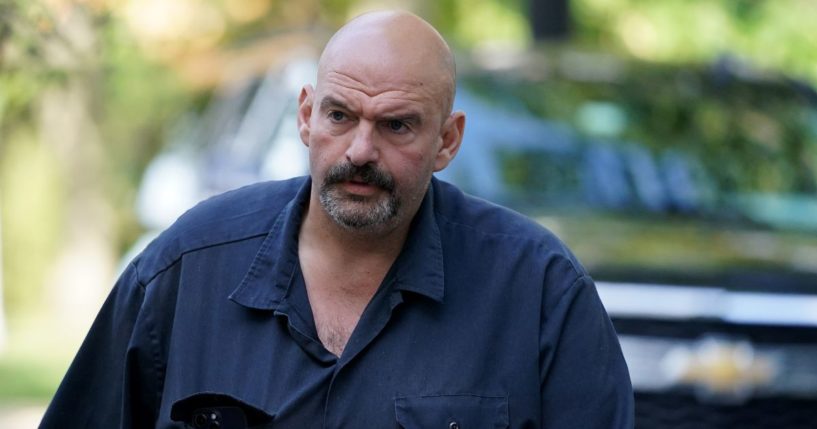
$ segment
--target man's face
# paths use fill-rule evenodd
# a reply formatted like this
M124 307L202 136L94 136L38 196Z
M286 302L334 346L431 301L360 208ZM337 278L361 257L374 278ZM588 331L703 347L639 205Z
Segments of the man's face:
M368 70L364 67L337 67L325 73L313 94L308 138L311 171L314 185L318 187L320 203L329 216L338 224L348 229L371 231L388 230L413 216L426 191L432 172L440 168L436 156L442 142L441 133L444 105L434 88L406 78L400 70L383 70L383 65L377 70Z

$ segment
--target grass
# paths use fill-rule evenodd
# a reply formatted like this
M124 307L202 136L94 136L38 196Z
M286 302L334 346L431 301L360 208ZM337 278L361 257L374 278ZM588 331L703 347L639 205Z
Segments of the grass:
M80 334L66 334L58 325L54 318L47 315L39 314L9 321L9 338L0 356L0 408L14 407L19 404L30 405L47 404L53 395L81 341Z
M47 403L53 395L65 371L64 365L60 362L55 362L46 358L37 358L18 356L2 356L0 360L0 404L27 403Z

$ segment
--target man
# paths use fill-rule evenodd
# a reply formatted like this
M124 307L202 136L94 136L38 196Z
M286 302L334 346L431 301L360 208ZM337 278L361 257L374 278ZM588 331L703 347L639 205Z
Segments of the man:
M455 157L463 135L465 115L451 110L455 83L453 56L438 32L418 17L401 11L366 14L350 22L331 39L321 56L316 87L305 86L301 93L298 120L300 136L309 151L311 177L249 186L208 200L183 216L129 265L109 297L46 414L42 428L201 427L348 428L470 428L474 427L623 428L632 426L632 393L627 370L613 328L584 269L555 237L523 216L465 195L452 186L431 178Z

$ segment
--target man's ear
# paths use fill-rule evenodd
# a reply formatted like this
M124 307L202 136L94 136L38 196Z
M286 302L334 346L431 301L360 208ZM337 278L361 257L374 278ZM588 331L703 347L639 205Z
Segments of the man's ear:
M463 138L465 122L465 113L460 111L456 111L449 116L444 123L441 132L441 137L442 143L436 155L434 166L434 172L442 170L453 160L459 149Z
M297 124L300 137L304 145L309 146L310 124L311 124L310 120L312 112L314 90L311 85L307 84L302 89L299 95L299 104L297 118Z

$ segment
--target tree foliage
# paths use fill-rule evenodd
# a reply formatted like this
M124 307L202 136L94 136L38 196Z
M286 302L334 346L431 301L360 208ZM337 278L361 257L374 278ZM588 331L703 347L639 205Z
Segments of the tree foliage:
M817 33L814 28L817 17L817 3L809 0L665 0L661 1L637 0L574 0L576 30L575 34L577 43L617 52L653 62L684 64L692 62L708 62L719 55L728 54L740 57L763 68L778 70L817 82Z

